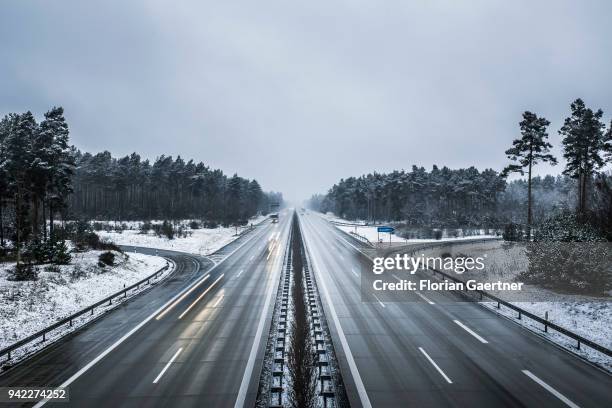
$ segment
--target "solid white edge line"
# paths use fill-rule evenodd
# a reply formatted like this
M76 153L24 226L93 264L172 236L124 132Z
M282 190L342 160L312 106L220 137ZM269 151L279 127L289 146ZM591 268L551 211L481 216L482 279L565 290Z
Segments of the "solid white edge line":
M184 312L180 314L178 318L179 320L191 310L208 292L224 277L224 274L221 274L215 281L190 304L188 308L183 311Z
M345 354L359 397L364 408L371 408L372 406L357 367L344 332L339 322L339 320L330 296L324 279L320 272L317 274L321 278L316 282L319 283L323 291L329 311ZM311 256L310 258L316 271L321 271L315 258ZM306 234L303 234L304 242L307 247L307 252L310 253L310 245L306 243L309 241ZM300 224L305 226L305 222Z
M153 384L159 383L158 382L169 367L174 361L176 359L183 349L184 348L179 348L176 352L164 367L157 377L153 380Z
M249 358L247 362L234 407L237 408L242 408L245 402L248 389L254 368L255 361L257 356L257 352L260 346L268 310L270 306L271 300L275 291L275 282L278 280L274 277L269 285L268 291L258 324L253 344L250 351ZM282 268L283 255L276 257L275 261L276 265L273 266L273 271L280 267L278 265L280 259L281 263L280 268Z
M358 273L356 272L354 268L351 268L352 273L357 277L359 277Z
M418 347L421 352L434 367L449 384L453 384L451 380L442 370L435 362L427 353L422 347Z
M548 391L568 406L572 408L580 408L579 406L570 400L562 394L546 383L528 370L520 370L530 378Z
M481 342L481 343L486 344L489 342L476 333L468 327L459 321L457 320L453 320L454 322L470 334Z
M171 304L185 292L198 282L197 280L176 295L154 312L105 350L61 384L58 388L63 388L67 387L121 344L133 334L141 328L167 307L167 306ZM214 265L208 272L209 273L248 243L252 241L256 237L260 234L255 234L233 251L219 263ZM39 408L46 404L50 399L43 399L34 405L33 408Z
M236 277L240 277L244 270L243 268L242 270L240 270Z

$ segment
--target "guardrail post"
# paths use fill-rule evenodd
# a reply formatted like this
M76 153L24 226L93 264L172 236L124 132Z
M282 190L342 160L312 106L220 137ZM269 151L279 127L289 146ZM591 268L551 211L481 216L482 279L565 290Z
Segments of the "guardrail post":
M46 333L43 333L42 339L43 343L46 339Z
M70 319L69 322L69 326L72 327L72 319Z
M522 314L520 310L518 313L518 319L521 320L521 319Z
M579 339L577 342L577 348L579 351L581 347L581 343Z
M497 304L497 308L500 309L500 303L498 300Z
M109 305L111 305L112 299L109 299Z
M94 313L94 309L92 306L91 311L91 315L95 314Z
M9 350L7 354L7 359L10 360L11 358L11 353Z

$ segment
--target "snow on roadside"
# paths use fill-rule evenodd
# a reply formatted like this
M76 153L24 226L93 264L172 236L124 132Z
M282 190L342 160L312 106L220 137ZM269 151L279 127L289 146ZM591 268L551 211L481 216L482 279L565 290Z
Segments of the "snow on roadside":
M72 264L59 266L57 271L47 271L44 266L40 266L39 280L35 281L8 281L9 271L15 264L11 263L0 263L0 349L4 348L116 292L152 274L167 265L167 261L161 257L139 254L116 254L117 265L110 267L101 267L97 265L99 256L103 251L89 251L82 253L73 253ZM94 316L87 314L80 318L71 329L68 325L51 333L44 345L49 344L49 340L60 337L102 313L109 307L101 307L95 310ZM39 342L13 354L13 360L34 351L43 345ZM171 267L157 279L162 279L170 273ZM116 301L110 307L116 307Z
M512 302L512 304L543 318L545 310L549 312L549 321L575 333L607 348L612 350L612 308L609 302L604 301L594 302L568 302ZM542 324L526 317L519 320L515 311L505 307L497 308L497 302L480 302L483 306L511 319L525 328L547 339L612 372L612 358L605 355L584 345L578 350L576 341L551 329L545 332Z
M140 246L145 247L179 251L206 256L216 251L222 247L228 244L237 238L235 227L221 227L210 229L204 228L187 230L190 236L180 238L176 237L171 240L165 237L159 237L152 230L143 235L138 229L140 225L131 225L137 229L123 230L125 231L119 233L114 231L109 232L105 231L100 231L96 232L102 239L109 240L118 245L133 246ZM249 224L255 225L265 220L268 217L260 216L250 220Z
M366 225L364 221L351 221L339 218L330 213L325 214L321 214L321 216L331 222L334 226L343 231L350 234L356 233L361 236L367 238L367 240L374 244L380 239L384 243L402 243L406 244L415 243L444 242L448 241L471 240L476 239L499 238L493 235L479 235L459 237L446 237L438 240L436 239L407 239L395 234L383 233L378 233L377 228L380 225ZM340 225L335 223L349 223L354 225Z
M560 293L532 284L524 284L523 289L520 293L500 291L491 291L490 293L544 319L547 311L549 321L612 350L612 305L610 297L597 297L578 294ZM523 246L513 245L498 240L476 243L459 243L453 246L453 253L474 257L486 255L485 269L479 272L475 270L467 276L463 275L462 280L473 279L484 282L502 281L507 282L521 282L520 274L528 269L529 263ZM612 371L612 358L585 346L577 350L575 341L550 329L548 333L543 332L543 325L525 317L519 320L515 311L505 307L497 308L497 302L479 302L484 306L512 320L530 330L611 371ZM440 256L442 252L448 252L449 248L434 248L423 251L426 256Z

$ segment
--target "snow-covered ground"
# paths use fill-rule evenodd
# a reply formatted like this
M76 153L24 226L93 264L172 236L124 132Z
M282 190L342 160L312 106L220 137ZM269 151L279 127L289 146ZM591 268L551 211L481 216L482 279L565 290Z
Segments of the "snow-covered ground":
M73 253L71 264L57 267L56 271L51 271L43 265L39 266L39 278L35 281L9 281L9 271L15 263L0 263L0 349L4 348L116 292L152 274L168 264L164 258L140 254L121 254L116 252L115 267L98 267L98 257L103 251L89 251L82 253ZM86 314L70 328L68 325L50 334L45 345L54 339L58 338L108 309L108 307L99 307L92 316ZM13 354L13 361L43 346L40 341ZM171 273L172 266L157 279L160 280Z
M521 293L500 291L493 291L492 294L544 319L547 311L549 321L612 350L612 297L595 297L576 294L560 293L531 284L524 284ZM458 243L451 248L447 247L434 248L423 251L425 256L439 256L443 253L476 257L486 255L485 268L483 272L470 272L469 276L462 276L462 280L473 279L484 282L502 281L507 282L520 281L520 274L527 269L529 265L524 246L505 243L497 240L478 243ZM495 303L482 301L483 305L508 317L525 327L547 338L612 371L612 359L585 346L580 350L576 350L576 342L565 336L551 330L545 334L542 325L528 318L518 320L516 311L502 307L498 310Z
M407 239L395 234L383 233L378 233L377 229L379 225L365 225L365 221L351 221L339 218L330 213L321 215L341 230L350 234L356 234L367 239L370 243L375 244L381 240L383 244L387 244L390 242L396 244L400 244L423 243L462 240L496 238L494 235L478 235L455 237L444 237L439 240L433 239L414 239L416 238ZM349 223L354 225L340 225L343 223Z
M237 238L235 227L221 227L210 229L205 228L195 229L186 229L188 237L176 237L171 240L165 237L159 237L152 230L143 235L139 229L141 223L133 222L127 225L130 229L119 233L114 231L100 231L96 233L105 240L109 240L118 245L133 246L138 246L179 251L202 255L209 255ZM255 225L265 220L268 217L260 216L249 220L249 224ZM244 227L240 227L237 232L244 231Z
M542 302L511 302L517 306L541 317L548 311L549 321L569 330L579 335L606 347L612 350L612 308L609 301L562 301L554 302L544 301ZM583 345L578 351L576 341L551 329L545 332L542 324L525 317L519 320L515 311L504 307L497 309L497 304L493 302L482 302L483 306L509 318L526 328L570 350L586 359L595 363L612 372L612 358Z

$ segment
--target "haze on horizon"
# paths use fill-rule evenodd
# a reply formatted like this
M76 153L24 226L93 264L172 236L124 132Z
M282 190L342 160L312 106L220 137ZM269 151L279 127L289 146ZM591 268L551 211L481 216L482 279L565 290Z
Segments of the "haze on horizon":
M211 166L259 180L265 190L282 191L287 199L303 199L316 192L323 192L342 177L420 166L476 167L501 169L507 162L504 153L516 136L522 111L531 110L550 119L549 135L557 156L561 155L558 131L573 99L581 96L589 107L604 109L606 124L612 116L612 28L609 23L612 7L609 1L491 1L335 2L183 2L179 4L156 1L57 1L51 2L5 2L0 17L0 114L31 110L39 117L52 105L63 105L71 128L71 141L80 149L93 152L108 150L117 156L137 152L152 159L162 154L198 159ZM539 166L535 173L560 173L563 163L555 168Z

